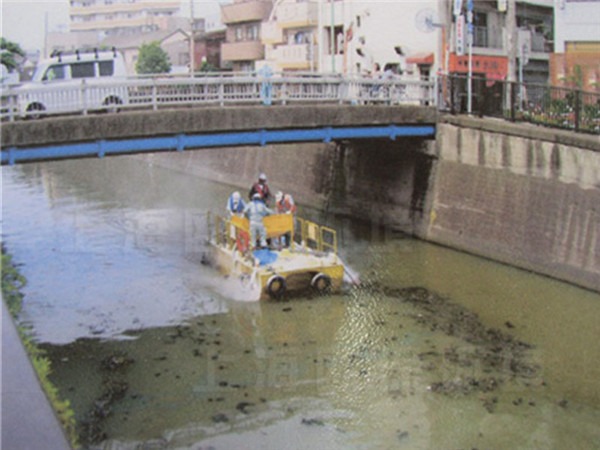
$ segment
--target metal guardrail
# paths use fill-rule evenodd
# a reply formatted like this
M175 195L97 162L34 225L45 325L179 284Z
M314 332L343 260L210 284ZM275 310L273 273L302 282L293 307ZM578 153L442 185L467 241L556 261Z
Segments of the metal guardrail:
M442 76L431 81L407 80L399 78L381 79L333 74L299 73L279 73L272 76L263 76L256 73L196 73L194 77L177 75L143 76L128 79L86 80L46 84L2 87L0 117L4 122L53 115L89 114L96 111L153 110L176 107L278 104L329 103L358 105L369 104L400 104L437 105L439 110L456 114L467 113L467 76ZM539 84L511 82L473 77L472 86L472 115L498 117L514 121L525 121L551 127L600 134L600 93Z
M509 82L501 80L494 80L473 76L472 114L480 116L498 117L512 121L528 122L545 126L595 134L600 134L600 92L590 92L569 88L530 83ZM438 109L453 114L467 114L467 76L447 76L439 78L437 103Z
M299 74L278 74L268 77L251 74L218 73L209 75L190 77L143 77L127 79L87 80L8 87L2 90L0 115L2 120L12 121L27 118L37 118L49 115L82 114L98 111L112 111L142 109L156 110L167 107L217 105L315 103L364 104L368 103L383 104L433 104L435 97L435 83L431 82L391 79L387 80L333 75Z

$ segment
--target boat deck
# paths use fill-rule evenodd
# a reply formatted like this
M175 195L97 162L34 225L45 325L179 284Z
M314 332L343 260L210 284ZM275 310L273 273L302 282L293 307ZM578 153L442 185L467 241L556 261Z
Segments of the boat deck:
M211 261L226 276L238 278L248 285L260 288L259 299L279 298L287 291L309 289L319 292L335 292L341 287L344 275L344 266L337 254L337 237L335 231L301 219L295 219L290 215L272 215L264 219L268 237L277 238L288 232L291 239L290 248L250 249L247 243L248 223L236 216L229 220L216 216L212 225L209 242L211 250Z

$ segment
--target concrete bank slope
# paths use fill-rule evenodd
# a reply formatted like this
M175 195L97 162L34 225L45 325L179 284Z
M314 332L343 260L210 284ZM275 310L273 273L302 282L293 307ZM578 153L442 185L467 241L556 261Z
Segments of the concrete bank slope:
M2 306L2 368L1 383L2 387L1 398L1 450L67 450L71 448L56 415L45 394L22 344L11 317L3 300L1 300Z
M429 217L426 226L425 239L570 282L600 292L600 137L526 124L513 124L504 120L471 118L462 116L440 117L437 130L438 155L429 194Z

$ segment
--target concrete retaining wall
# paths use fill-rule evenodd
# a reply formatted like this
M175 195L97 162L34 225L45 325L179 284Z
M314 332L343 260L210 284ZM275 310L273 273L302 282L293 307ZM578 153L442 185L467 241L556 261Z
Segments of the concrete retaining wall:
M429 199L429 222L426 226L425 239L545 274L600 291L600 152L562 143L556 132L548 132L548 136L528 136L528 132L516 132L510 123L502 122L503 128L474 126L462 123L442 123L438 125L437 139L439 158L436 164ZM582 136L585 148L600 144L597 137Z
M281 190L291 193L297 203L324 211L358 217L376 223L380 226L389 226L411 234L419 234L426 202L427 186L432 166L432 152L434 148L434 141L419 139L399 139L395 141L383 139L349 143L268 145L264 147L246 147L207 149L173 154L160 153L142 156L146 161L165 167L227 184L241 191L244 198L261 172L266 173L271 191Z
M439 120L437 140L405 139L329 144L276 145L193 151L180 154L156 154L143 157L160 165L233 185L245 194L260 172L267 172L272 190L288 190L300 204L369 220L376 224L394 228L430 241L568 281L600 292L600 141L597 137L493 120L449 117Z

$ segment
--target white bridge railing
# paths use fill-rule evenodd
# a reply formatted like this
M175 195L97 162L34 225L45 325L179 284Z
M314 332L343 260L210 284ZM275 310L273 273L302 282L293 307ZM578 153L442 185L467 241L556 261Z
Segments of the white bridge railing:
M114 111L140 109L155 110L182 106L259 104L331 103L361 105L366 104L402 104L433 105L435 101L435 82L411 81L396 78L387 80L333 75L301 74L277 74L267 77L256 74L210 73L189 77L162 77L96 80L79 80L12 86L1 90L1 117L3 121L12 121L24 118L36 118L56 114L86 114L98 111Z

